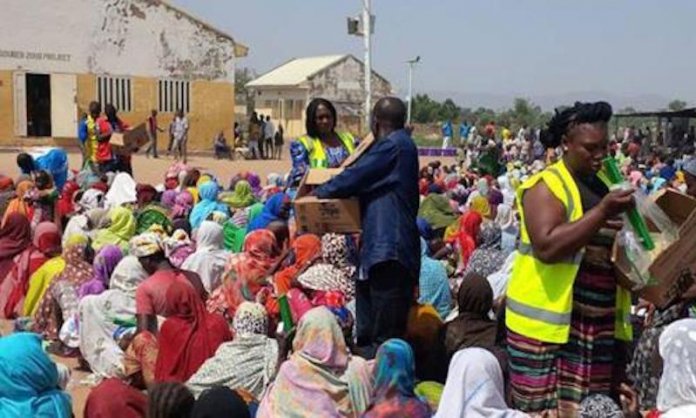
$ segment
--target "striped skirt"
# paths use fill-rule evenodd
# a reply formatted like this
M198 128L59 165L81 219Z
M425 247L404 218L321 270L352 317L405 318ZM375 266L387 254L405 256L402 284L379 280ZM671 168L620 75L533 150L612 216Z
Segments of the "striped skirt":
M511 390L514 407L535 416L554 417L576 417L581 400L590 394L604 394L609 396L612 388L613 360L615 349L614 331L616 283L613 273L602 270L594 270L582 265L574 284L572 316L568 343L562 345L546 343L508 331L507 337L511 380Z

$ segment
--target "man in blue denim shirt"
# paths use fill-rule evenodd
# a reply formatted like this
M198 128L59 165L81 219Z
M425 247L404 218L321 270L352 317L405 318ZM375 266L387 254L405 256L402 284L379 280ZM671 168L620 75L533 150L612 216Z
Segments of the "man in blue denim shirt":
M385 98L378 101L373 110L372 132L378 140L355 164L316 190L315 195L321 198L339 198L356 197L360 199L362 222L361 268L365 279L358 281L356 290L357 342L362 355L372 359L378 346L389 338L404 338L409 309L414 299L414 290L417 285L420 266L420 243L416 220L419 205L418 176L419 163L417 149L405 127L406 108L399 98Z

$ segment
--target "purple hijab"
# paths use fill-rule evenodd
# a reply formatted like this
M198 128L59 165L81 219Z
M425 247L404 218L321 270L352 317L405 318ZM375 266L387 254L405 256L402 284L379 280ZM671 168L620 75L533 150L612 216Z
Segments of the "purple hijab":
M161 202L162 206L168 209L172 209L175 205L178 192L174 190L168 190L164 191L161 197Z
M108 245L103 247L95 257L93 264L93 275L92 279L84 283L79 290L79 295L80 299L88 295L97 295L103 292L107 287L112 273L117 265L124 256L119 246L113 245Z

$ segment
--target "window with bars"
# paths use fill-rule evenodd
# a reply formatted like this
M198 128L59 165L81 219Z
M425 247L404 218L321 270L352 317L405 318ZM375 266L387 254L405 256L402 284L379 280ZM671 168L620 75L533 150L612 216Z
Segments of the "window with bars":
M131 78L126 77L97 76L97 100L102 104L102 108L107 104L112 104L117 109L122 112L132 112Z
M181 109L186 115L190 110L190 82L186 81L168 80L159 80L158 91L158 112L175 112Z

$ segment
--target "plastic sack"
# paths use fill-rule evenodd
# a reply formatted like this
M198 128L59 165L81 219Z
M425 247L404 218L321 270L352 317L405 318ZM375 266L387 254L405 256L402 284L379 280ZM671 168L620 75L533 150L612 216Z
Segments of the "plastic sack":
M627 277L634 285L633 290L638 290L646 286L654 284L656 280L649 274L649 267L662 251L678 239L678 227L653 200L640 190L636 190L634 194L637 209L641 216L653 224L659 232L650 232L650 236L655 244L655 248L647 251L642 244L641 239L631 226L628 217L624 214L624 227L617 235L618 244L621 251L625 253L630 265L630 270Z

